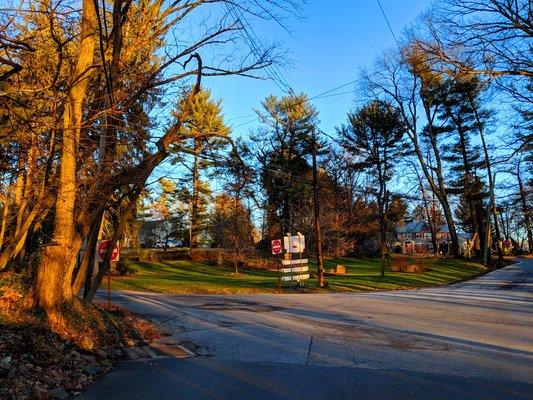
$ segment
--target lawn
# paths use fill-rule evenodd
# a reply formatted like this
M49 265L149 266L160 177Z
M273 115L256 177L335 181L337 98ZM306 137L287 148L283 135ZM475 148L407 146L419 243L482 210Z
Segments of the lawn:
M165 293L187 294L191 293L206 294L216 294L259 293L278 292L277 272L252 269L241 269L237 276L232 268L209 265L207 262L182 260L176 261L144 262L130 262L139 270L136 275L125 277L111 277L111 289L119 290L147 291ZM424 260L428 269L423 273L409 273L387 272L385 278L380 278L379 259L354 259L343 259L325 260L325 270L340 264L346 265L346 275L326 276L329 287L326 291L361 291L390 290L425 287L443 285L466 280L484 273L486 269L483 265L465 260L437 259ZM309 291L317 291L317 281L313 278L308 281ZM283 288L283 292L293 292L292 288ZM311 272L315 271L315 264L311 263ZM103 285L107 284L105 279Z

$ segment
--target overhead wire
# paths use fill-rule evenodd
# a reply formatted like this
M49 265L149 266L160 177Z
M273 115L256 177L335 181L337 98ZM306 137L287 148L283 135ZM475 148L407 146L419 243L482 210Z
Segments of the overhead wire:
M231 5L224 3L229 13L241 27L240 32L243 39L247 44L254 55L258 58L262 56L262 51L260 47L260 39L253 29L240 9L235 4ZM275 84L284 92L288 92L289 85L281 72L275 64L265 66L265 69Z

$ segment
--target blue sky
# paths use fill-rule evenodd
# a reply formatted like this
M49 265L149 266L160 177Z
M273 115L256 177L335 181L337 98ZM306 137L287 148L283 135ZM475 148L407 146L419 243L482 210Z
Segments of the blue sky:
M312 97L360 78L361 69L371 67L377 55L384 51L396 49L396 45L376 0L309 0L304 12L305 17L303 21L296 18L288 19L285 24L291 31L291 35L273 22L257 22L252 26L256 35L266 41L282 41L288 58L292 60L292 67L280 69L284 78L297 93L304 92ZM261 109L261 101L269 95L283 96L284 92L271 80L258 80L235 76L202 79L203 86L211 90L214 99L222 99L226 122L235 127L232 134L234 138L247 135L259 127L253 109ZM354 108L357 84L349 84L329 94L336 95L311 101L319 112L320 127L326 134L333 135L336 127L345 122L348 111ZM399 38L403 30L415 20L431 4L433 0L380 0L395 34ZM179 167L165 162L156 169L155 177L177 177L182 172ZM216 191L220 189L218 181L211 181L211 187Z
M305 21L299 21L295 18L285 21L292 32L291 36L280 27L270 22L254 25L254 30L258 37L272 41L281 40L288 51L288 57L293 61L292 67L280 69L284 78L296 92L303 92L313 96L357 79L362 68L370 67L379 53L395 47L395 42L387 26L376 0L309 0L304 12L306 16ZM221 98L227 123L237 127L233 130L235 136L245 135L257 126L254 122L238 126L252 120L253 109L258 109L262 99L271 94L278 95L284 94L274 82L237 77L224 77L204 81L204 85L211 90L215 98ZM334 133L334 128L345 121L347 112L354 106L355 93L356 85L352 84L331 93L346 93L341 95L322 98L312 102L319 112L322 130L330 134ZM400 36L403 29L410 24L431 4L431 0L380 0L396 36Z

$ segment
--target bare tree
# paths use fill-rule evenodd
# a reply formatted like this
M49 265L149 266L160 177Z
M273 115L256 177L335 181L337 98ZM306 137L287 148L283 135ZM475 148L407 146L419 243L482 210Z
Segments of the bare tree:
M533 77L533 18L533 6L530 0L444 0L436 3L435 7L423 17L423 27L416 35L417 42L435 61L455 70L469 71L474 74L481 74L493 79L499 86L521 102L533 103L533 93L525 87Z
M437 101L437 94L436 89L440 83L441 79L440 75L433 70L429 61L422 50L416 46L404 48L403 52L390 57L382 57L376 66L378 70L372 74L364 73L365 85L373 95L389 100L397 107L402 117L406 132L412 146L413 152L432 191L440 202L449 231L451 243L451 251L454 257L459 257L459 243L445 179L439 131L435 129L437 113L440 105Z

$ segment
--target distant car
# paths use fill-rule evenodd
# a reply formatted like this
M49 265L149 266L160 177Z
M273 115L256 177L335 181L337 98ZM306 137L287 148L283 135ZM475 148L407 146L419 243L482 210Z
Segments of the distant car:
M182 246L182 243L180 241L176 240L169 240L165 242L164 241L160 241L156 242L155 247L158 248L169 248L178 247Z

